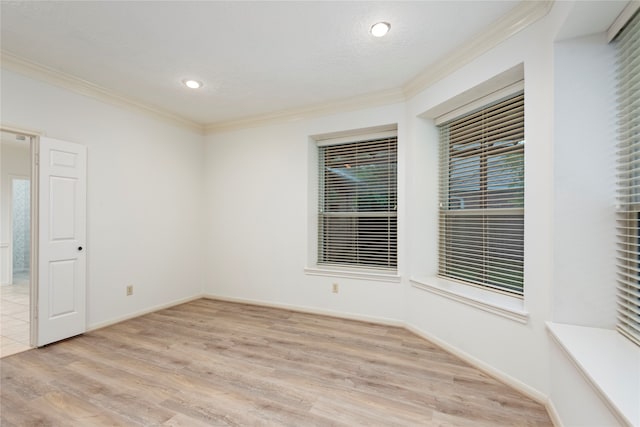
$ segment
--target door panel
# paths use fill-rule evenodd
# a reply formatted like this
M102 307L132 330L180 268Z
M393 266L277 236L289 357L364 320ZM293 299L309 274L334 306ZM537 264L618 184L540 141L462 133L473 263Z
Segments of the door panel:
M50 236L50 241L61 241L65 240L70 241L75 240L78 236L75 235L75 222L76 188L77 180L60 177L50 177L50 207L51 211Z
M37 345L40 346L83 333L86 329L86 147L79 144L41 137L39 149L39 244L38 322Z
M76 276L75 271L78 264L76 260L62 260L49 263L50 273L49 277L50 291L49 308L50 318L52 319L76 312L75 301L75 290Z

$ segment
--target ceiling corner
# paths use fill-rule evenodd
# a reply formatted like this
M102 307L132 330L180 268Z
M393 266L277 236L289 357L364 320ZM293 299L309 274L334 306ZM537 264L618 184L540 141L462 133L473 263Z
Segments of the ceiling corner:
M135 110L182 127L195 131L201 134L206 134L204 125L163 110L146 105L80 78L28 60L5 50L0 50L0 68L16 72L22 75L54 85L110 104Z
M479 56L521 31L548 14L556 0L545 0L543 1L522 1L507 14L494 23L470 42L463 45L413 78L402 87L406 98L411 98L423 90L452 73Z

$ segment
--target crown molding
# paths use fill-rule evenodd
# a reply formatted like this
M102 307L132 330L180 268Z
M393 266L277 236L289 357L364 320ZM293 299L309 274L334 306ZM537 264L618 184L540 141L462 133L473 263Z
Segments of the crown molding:
M543 1L522 1L507 14L491 25L483 32L464 45L450 53L405 84L403 88L406 98L410 98L473 60L514 35L548 14L555 0L545 0Z
M331 102L324 103L311 106L280 111L271 114L259 115L240 119L208 124L205 128L206 134L239 129L257 127L280 122L293 121L309 118L373 107L398 102L402 102L406 100L402 89L396 88L367 94Z
M289 121L376 106L388 103L405 101L463 66L482 54L521 31L530 25L548 14L556 0L525 1L520 3L508 13L471 41L446 56L406 83L403 87L309 107L288 110L265 115L261 115L235 120L212 123L205 126L205 134L229 130L254 127L277 122Z
M608 41L610 42L615 39L618 34L640 8L640 0L631 0L625 8L618 16L611 25L607 31Z
M197 132L204 134L262 126L279 122L293 121L405 101L445 77L543 17L551 10L554 0L529 1L525 0L471 41L441 59L413 78L402 87L320 104L231 120L211 123L204 125L184 118L169 112L137 102L110 90L80 78L28 60L8 51L0 51L0 64L3 68L17 72L111 104L141 112Z
M166 111L140 103L110 90L72 75L28 60L10 52L2 50L0 54L0 65L4 69L16 72L69 90L107 103L141 112L172 123L188 129L203 133L204 129L202 125Z

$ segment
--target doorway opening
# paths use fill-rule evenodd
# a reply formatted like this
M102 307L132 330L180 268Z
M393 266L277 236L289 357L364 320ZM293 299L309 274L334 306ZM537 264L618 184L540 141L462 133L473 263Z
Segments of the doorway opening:
M11 355L31 348L31 325L32 229L32 188L31 184L32 158L32 137L5 131L0 132L0 247L1 252L0 263L0 357Z

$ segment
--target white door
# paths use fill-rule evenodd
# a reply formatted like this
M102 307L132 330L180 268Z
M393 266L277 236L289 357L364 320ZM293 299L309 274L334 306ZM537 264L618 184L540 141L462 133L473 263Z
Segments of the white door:
M82 145L49 138L41 137L39 146L38 247L38 274L37 345L40 346L80 334L86 331L86 147Z

